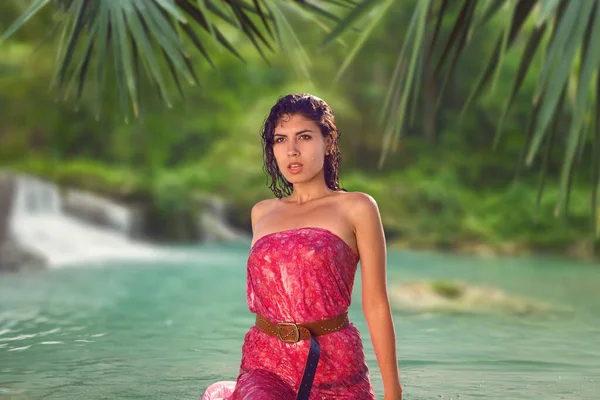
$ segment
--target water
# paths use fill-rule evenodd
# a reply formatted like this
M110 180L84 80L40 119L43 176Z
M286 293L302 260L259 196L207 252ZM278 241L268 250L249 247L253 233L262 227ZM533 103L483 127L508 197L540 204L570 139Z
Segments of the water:
M212 381L237 378L243 335L254 321L245 305L245 267L247 245L193 248L187 261L96 265L54 269L31 275L0 275L0 399L197 399ZM600 269L597 265L550 259L512 259L484 260L467 257L405 252L389 252L389 285L416 279L458 278L473 284L492 284L507 291L570 308L574 312L526 316L394 312L399 360L406 399L600 399ZM360 283L358 279L350 316L362 333L367 360L378 399L383 398L382 384L368 330L360 307Z

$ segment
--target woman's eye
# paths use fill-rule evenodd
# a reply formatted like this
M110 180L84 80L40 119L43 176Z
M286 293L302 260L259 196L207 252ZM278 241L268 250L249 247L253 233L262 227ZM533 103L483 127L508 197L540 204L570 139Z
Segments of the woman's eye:
M283 138L276 138L275 141L275 143L281 143L283 140Z
M307 140L311 138L310 135L301 135L301 137L303 140Z

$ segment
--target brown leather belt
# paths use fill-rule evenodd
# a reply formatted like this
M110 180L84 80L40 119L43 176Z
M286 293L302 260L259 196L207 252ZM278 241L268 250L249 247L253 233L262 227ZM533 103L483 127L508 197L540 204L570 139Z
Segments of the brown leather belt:
M295 343L301 340L310 340L311 336L319 336L341 330L349 325L348 314L346 313L327 319L306 323L300 324L285 322L280 322L276 324L269 321L263 316L256 314L256 327L261 331L270 335L278 338L282 341L288 343Z
M261 331L277 338L286 343L295 343L301 340L309 340L310 344L302 378L297 393L296 400L307 400L309 399L320 356L320 346L315 337L341 330L349 325L348 314L347 312L332 318L307 323L299 324L287 322L272 323L262 316L256 313L256 322L255 326Z

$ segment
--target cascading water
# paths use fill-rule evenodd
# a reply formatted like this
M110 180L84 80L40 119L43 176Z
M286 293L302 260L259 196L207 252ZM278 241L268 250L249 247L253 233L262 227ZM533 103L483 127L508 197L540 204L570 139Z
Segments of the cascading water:
M108 228L91 225L64 213L61 196L56 186L33 177L20 175L16 177L11 212L9 219L8 232L19 245L45 258L50 266L99 261L110 259L122 260L133 259L154 259L158 256L164 257L166 252L152 246L134 241L127 236L126 215L121 212L119 219L125 224L121 230L112 230Z

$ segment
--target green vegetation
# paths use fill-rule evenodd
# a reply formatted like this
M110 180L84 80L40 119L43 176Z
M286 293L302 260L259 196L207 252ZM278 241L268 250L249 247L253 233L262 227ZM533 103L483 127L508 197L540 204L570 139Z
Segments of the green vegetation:
M414 5L396 2L371 34L370 45L363 48L338 84L332 84L346 49L332 44L325 53L314 46L324 35L303 19L289 17L294 27L308 26L302 37L311 61L311 80L296 73L294 61L280 52L268 57L271 65L267 65L250 42L234 29L223 24L223 31L247 63L242 63L229 53L214 51L211 56L218 68L214 69L198 54L193 60L199 79L199 88L185 89L186 101L172 99L173 108L167 108L147 92L154 88L141 86L144 103L139 120L124 122L113 95L103 100L101 118L96 120L96 95L85 91L79 109L75 112L73 99L54 99L56 92L47 88L54 72L54 55L50 46L33 53L41 33L49 28L52 17L49 9L10 40L0 45L0 167L27 172L47 178L62 185L79 187L130 203L144 205L156 240L175 241L189 240L193 235L193 222L204 194L217 194L233 205L231 218L237 226L249 228L249 208L258 200L271 196L262 169L262 151L258 129L276 97L292 92L310 92L325 99L335 110L340 130L343 161L340 184L350 191L365 191L378 200L390 245L477 252L483 247L494 253L517 253L539 251L576 256L588 255L593 247L600 250L600 241L593 239L594 219L590 210L592 188L586 167L572 171L569 215L555 219L554 214L564 154L557 147L548 153L546 189L535 212L539 181L537 172L524 168L519 169L525 133L530 116L530 103L541 68L534 62L504 123L504 134L495 151L493 145L496 125L510 91L526 38L517 40L512 51L505 54L494 93L482 97L460 118L461 105L468 97L475 77L484 67L497 39L494 19L463 52L453 80L449 81L436 113L436 97L444 83L440 80L430 89L423 83L413 104L417 107L407 115L407 128L396 149L379 169L384 133L378 120L401 42L389 34L391 27L409 21ZM11 1L0 5L0 31L4 31L23 9ZM582 144L575 160L581 166L593 165L592 150ZM558 122L558 132L568 131L570 121L566 118ZM453 27L444 25L441 29L446 36ZM557 143L564 144L567 138L558 134ZM109 74L106 82L118 82ZM543 160L536 160L534 167L540 167Z
M430 282L431 289L436 293L446 298L451 299L456 299L463 295L465 290L465 286L460 284L449 282L440 281Z

